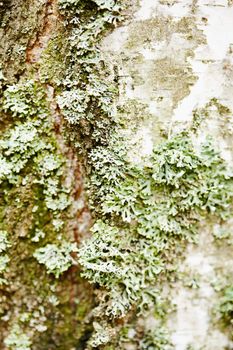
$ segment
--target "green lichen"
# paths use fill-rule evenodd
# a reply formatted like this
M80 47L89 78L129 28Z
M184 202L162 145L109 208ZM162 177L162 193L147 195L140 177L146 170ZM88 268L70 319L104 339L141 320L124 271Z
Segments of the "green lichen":
M8 239L8 233L5 231L0 231L0 285L7 283L6 279L3 278L3 273L6 269L10 260L9 256L7 253L8 248L12 247L11 246L11 244Z
M59 0L59 7L60 12L64 17L64 22L67 28L68 36L66 62L67 67L64 78L59 84L59 88L62 92L58 95L57 99L58 105L67 122L73 127L68 130L73 136L75 144L79 150L89 149L99 144L105 144L108 142L110 130L114 127L115 122L112 106L117 93L117 88L113 73L104 64L98 44L106 30L111 29L121 18L120 12L121 8L121 1L75 1Z
M174 349L170 340L167 332L165 329L158 327L158 329L152 330L145 333L143 338L140 342L140 349L143 350L170 350Z
M9 241L7 237L8 235L6 231L0 231L0 253L4 252L8 249L7 248L11 247L11 243Z
M157 255L157 248L151 245L147 241L137 239L134 234L130 234L126 231L121 231L117 228L108 225L98 220L92 228L93 238L79 250L79 261L85 271L81 275L91 281L107 288L108 292L105 297L107 301L103 303L102 307L105 314L111 318L120 317L124 316L134 303L138 303L142 310L151 306L156 302L157 290L150 287L156 279L157 275L163 270L163 263Z
M40 264L44 264L45 265L48 272L49 273L53 273L57 278L73 264L75 263L75 261L70 254L77 251L77 247L76 244L72 244L68 242L62 242L60 246L58 246L54 244L49 244L44 247L40 248L35 251L34 256L37 259Z
M47 209L52 211L55 219L57 215L69 206L68 193L69 195L69 187L61 186L63 173L64 161L58 149L53 133L53 126L49 118L49 111L46 102L46 93L43 87L39 83L32 80L27 80L10 86L4 91L3 106L3 111L17 121L1 135L0 146L1 171L0 178L3 186L10 185L18 187L30 185L42 192ZM34 206L34 213L39 206ZM29 175L32 171L33 176Z
M1 94L1 108L2 122L0 147L1 161L1 200L0 213L1 221L0 228L9 232L9 239L13 244L9 251L10 264L5 258L0 263L4 268L2 281L7 281L1 286L0 297L1 305L0 312L1 320L0 348L4 344L11 349L28 349L32 347L40 350L48 347L65 348L84 348L92 328L88 320L83 321L92 308L92 287L85 288L86 282L80 278L76 268L71 269L64 280L54 279L75 262L71 254L76 249L73 243L62 244L66 241L72 242L77 210L71 199L72 175L67 165L71 157L70 152L64 156L67 147L59 144L64 135L58 134L54 127L54 121L48 106L51 102L49 94L49 86L41 83L38 79L42 77L42 82L50 83L51 75L36 74L31 76L25 71L24 77L18 78L25 66L22 62L21 71L13 65L9 70L6 63L3 71L7 71L6 78L1 74L0 79L4 88ZM89 68L83 63L75 65L76 58L73 54L71 35L78 34L71 29L74 18L63 13L65 22L67 20L63 43L67 34L69 47L66 51L67 55L58 68L53 83L61 96L62 90L69 91L70 87L80 89L87 86L92 100L87 107L95 100L96 106L92 109L98 112L100 120L104 119L102 130L108 122L107 117L101 118L102 112L116 91L107 92L107 84L102 84L94 81L99 72L92 75L88 83L86 78L89 73L83 74L84 80L76 85L76 73ZM111 3L91 2L77 2L79 8L87 10L85 14L80 14L83 23L91 33L90 43L96 40L94 33L98 28L102 31L102 23L106 30L112 26L114 21L107 17L108 11L116 14L117 6L113 9ZM19 31L19 46L13 47L12 58L17 56L16 65L24 60L29 37L31 41L27 51L28 57L27 67L31 64L30 52L31 46L39 43L34 39L33 26L28 27L28 19L25 19L25 35ZM20 11L28 7L24 13L25 17L33 6L32 17L36 14L36 23L46 14L45 7L50 6L50 2L39 6L34 0L30 4L26 1L14 2L14 10L4 17L5 25L11 17L20 19ZM84 134L88 128L92 134L93 126L89 127L89 120L78 120L78 127ZM47 18L43 18L43 23L37 24L38 39L47 25ZM87 59L89 67L94 64L85 52L82 57ZM98 12L98 22L93 29L91 24ZM40 263L45 264L46 269L33 258L33 253ZM33 65L33 70L37 69L42 62ZM16 75L17 84L10 84ZM102 22L101 11L104 16L104 22ZM103 70L99 59L99 69ZM7 53L3 60L9 59ZM102 123L96 119L96 125ZM40 72L45 73L42 66ZM97 105L101 102L100 110ZM76 29L81 28L76 24ZM60 56L53 59L59 60ZM108 93L110 97L105 99ZM2 244L8 244L3 240Z
M99 48L99 43L104 34L121 20L122 2L110 0L59 0L58 5L64 24L62 36L54 37L43 59L49 62L46 68L41 67L40 72L43 82L51 82L55 88L57 107L55 101L53 108L65 117L68 137L79 151L85 152L89 179L88 193L95 223L91 229L92 237L84 242L78 252L78 259L82 269L82 276L94 285L98 303L96 308L92 310L92 288L82 280L74 266L61 281L58 277L74 263L73 253L77 246L68 242L70 216L66 216L71 204L71 188L64 183L67 173L65 157L60 151L53 125L47 105L46 86L33 79L25 80L13 85L5 86L1 111L11 126L2 131L0 145L1 185L4 203L3 207L9 206L9 211L1 208L2 228L7 230L14 239L15 245L11 247L12 265L7 272L8 257L4 253L10 246L5 235L0 243L3 248L3 276L12 281L15 276L16 290L6 289L6 295L13 292L17 303L12 314L8 314L8 303L2 313L8 321L5 343L10 349L29 350L32 346L39 350L47 348L95 348L111 342L123 324L132 321L128 318L119 322L117 318L136 313L143 315L151 308L160 310L160 292L158 285L167 280L175 268L172 264L179 256L186 243L196 241L199 220L211 214L222 222L230 216L232 196L232 175L219 155L208 141L198 152L192 144L190 135L183 133L163 142L153 150L152 156L141 165L135 166L128 161L126 143L115 136L120 126L115 118L113 103L117 95L117 78L113 69L106 66ZM159 328L154 331L144 331L137 335L137 346L142 349L169 349L170 345L166 332ZM188 20L183 20L176 24L180 33L186 35L193 23ZM159 34L154 22L160 24L160 19L148 22L152 27L151 33L145 32L139 39ZM156 73L158 67L167 69L170 63L166 61L156 61ZM180 75L180 67L174 65L172 73ZM188 69L185 76L192 85L193 80ZM159 76L159 83L166 87L167 80ZM174 98L175 104L181 95L179 90ZM72 217L73 222L76 218L73 210ZM173 23L169 31L174 32ZM162 35L168 35L165 29ZM191 54L187 49L186 56Z
M2 109L6 112L11 112L12 116L15 117L24 118L37 115L41 118L46 117L47 113L47 107L45 101L45 92L43 88L38 84L37 84L32 80L28 80L19 84L11 85L5 90L3 95L4 97Z
M6 255L2 256L0 256L0 272L1 274L4 270L5 271L6 268L9 261L9 257Z
M224 221L230 217L232 208L233 186L233 174L213 147L209 139L204 143L199 151L195 150L189 133L181 133L155 147L151 158L142 166L133 166L122 156L123 152L118 152L116 145L114 149L100 147L91 152L89 160L94 162L90 179L90 187L93 194L92 199L96 207L96 216L102 219L97 220L92 229L92 238L83 243L79 251L79 261L83 269L82 275L90 281L104 288L97 312L111 319L125 316L135 305L141 314L156 304L158 295L157 285L162 278L170 274L168 262L172 262L175 256L176 249L188 242L195 242L197 238L198 221L209 215L213 215Z
M223 292L223 296L221 300L220 307L220 311L222 315L223 318L227 320L231 323L233 322L233 287L231 286L229 286L225 288Z
M23 332L18 325L16 325L12 328L11 332L5 340L5 345L9 348L7 349L16 350L31 350L31 346L32 344L29 337L25 334Z
M231 226L230 227L231 222L229 219L228 222L224 223L219 223L214 225L213 230L213 234L215 239L217 243L225 242L232 246L233 242L233 235L232 231Z
M99 348L97 347L102 346L105 344L109 343L114 333L115 333L113 329L106 323L101 324L97 322L94 322L93 325L94 329L94 333L88 343L88 349Z
M0 345L5 338L5 344L11 349L30 349L32 343L38 350L46 347L53 332L57 332L57 340L61 345L64 340L59 333L64 325L63 315L73 319L77 318L74 312L70 315L69 295L71 282L64 283L64 291L62 284L57 291L58 282L50 291L55 282L50 272L57 277L74 262L69 252L73 244L69 243L63 245L62 242L73 239L66 225L71 201L70 191L72 183L65 184L66 160L59 147L56 136L50 111L47 104L47 92L45 88L40 82L33 79L25 79L16 84L5 86L2 98L2 114L8 122L8 126L2 129L0 143L1 175L0 182L1 200L0 213L1 219L0 230L0 289L1 311L1 326ZM80 335L66 327L63 331L63 337L71 333L69 342L73 345ZM33 253L38 258L39 262L47 264L47 272L33 257ZM4 296L14 294L14 304L11 298L4 300ZM59 297L63 292L65 296L60 304ZM21 315L29 314L27 319ZM53 320L56 313L57 321Z
M223 324L225 328L227 328L230 334L231 339L233 339L233 285L230 284L221 289L221 296L218 305L217 309L220 315L220 320Z
M3 109L6 113L10 113L14 118L19 117L18 121L2 135L0 142L0 157L1 167L0 178L1 182L5 181L16 186L20 184L25 185L29 179L26 175L28 169L32 170L35 177L32 184L38 184L42 189L45 198L45 202L48 209L58 213L68 207L69 203L67 195L69 192L69 188L61 188L62 169L64 162L62 158L56 151L57 146L52 138L52 126L48 118L49 112L45 102L45 91L40 85L32 80L13 85L8 87L4 94ZM21 177L24 173L24 179ZM25 121L20 119L26 119Z

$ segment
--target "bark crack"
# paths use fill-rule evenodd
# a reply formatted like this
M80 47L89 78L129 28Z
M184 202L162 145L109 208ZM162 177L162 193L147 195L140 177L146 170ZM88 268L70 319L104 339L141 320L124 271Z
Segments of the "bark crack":
M49 41L56 27L58 21L58 17L59 15L57 9L57 5L56 0L47 0L47 1L44 8L44 14L41 26L36 35L34 39L30 41L26 51L26 62L32 64L38 62L44 49L46 48Z

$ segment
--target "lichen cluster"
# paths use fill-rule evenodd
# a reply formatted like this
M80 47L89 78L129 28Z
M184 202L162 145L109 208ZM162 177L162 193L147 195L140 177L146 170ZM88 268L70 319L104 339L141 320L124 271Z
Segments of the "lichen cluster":
M217 311L219 315L219 318L223 326L228 329L231 339L233 339L233 285L229 283L228 284L221 288L220 293L219 291L220 296L217 307Z
M8 282L3 278L2 279L1 275L5 270L7 267L8 262L9 264L9 256L7 255L7 251L10 246L11 248L11 244L9 241L7 237L8 235L6 231L0 231L0 285Z
M46 267L48 272L53 274L57 277L65 271L76 262L74 260L71 256L71 253L76 252L77 248L76 244L72 244L68 242L63 242L61 246L60 247L54 244L48 244L44 247L37 249L35 253L34 252L34 257L37 259L40 264L44 264Z
M83 268L82 275L91 281L105 288L105 296L101 301L100 307L103 313L110 318L123 317L136 304L139 312L147 310L156 304L157 289L156 284L160 277L169 274L169 266L177 246L181 248L183 243L196 241L197 235L197 226L199 221L208 215L214 215L225 221L230 215L233 192L233 176L220 156L213 148L210 141L204 143L199 151L195 150L190 137L187 133L181 133L166 141L154 148L153 154L144 167L133 166L128 162L120 157L116 149L110 151L105 148L92 151L92 159L94 156L93 172L90 179L95 205L99 204L97 215L102 218L97 220L92 229L92 238L85 242L83 246L79 251L79 261Z
M45 91L38 83L32 80L28 80L8 87L4 92L2 107L3 112L10 115L12 122L12 126L3 133L0 141L1 159L0 157L1 170L0 177L1 183L6 186L25 186L29 185L37 188L40 193L40 201L43 197L45 207L48 211L56 231L59 231L62 226L61 214L69 205L69 201L68 196L70 189L62 185L62 181L64 160L59 152L55 139L52 135L52 125L49 116L49 112L45 102ZM39 200L34 197L34 205L31 213L36 213L40 208ZM34 231L41 229L39 221L35 223Z
M1 325L4 329L8 324L8 332L2 332L1 341L4 335L4 344L10 349L30 349L37 336L50 328L49 321L51 314L60 312L56 308L59 303L56 293L56 285L50 277L43 273L36 260L47 267L48 273L52 273L57 277L75 263L70 254L76 250L76 245L70 242L70 238L65 230L66 220L70 204L70 197L71 185L65 184L66 161L58 146L50 113L47 103L46 88L34 79L23 79L16 84L7 84L7 80L2 77L3 91L1 98L2 126L0 144L0 171L1 199L0 214L1 218L0 229L0 305ZM14 293L16 301L14 307L11 304L11 300L6 300L6 295ZM34 290L33 278L38 287ZM25 295L20 297L24 290ZM25 289L21 291L23 284Z
M3 303L1 314L4 331L1 336L0 342L11 349L29 349L35 346L39 349L46 343L46 338L55 337L57 344L69 346L79 343L85 343L85 332L90 332L91 326L82 324L82 320L91 307L91 290L83 296L79 293L82 300L78 302L73 296L72 284L85 285L85 281L80 279L77 273L65 281L61 284L52 278L54 274L57 278L75 264L76 243L72 243L70 221L75 219L68 215L76 215L78 209L73 207L71 190L73 185L64 155L65 151L58 142L65 137L56 133L49 105L51 98L48 91L50 83L54 84L58 106L71 128L67 131L79 151L90 148L94 144L106 143L110 129L114 123L111 108L113 97L117 92L112 72L105 69L98 46L98 41L105 31L111 28L120 17L119 13L120 7L114 2L88 1L59 1L59 7L65 26L59 29L64 32L61 42L66 48L61 64L62 70L58 70L57 81L43 74L54 59L53 51L47 51L48 63L43 60L30 68L23 63L21 68L26 71L19 81L20 71L17 63L7 70L7 55L3 51L4 62L4 76L1 71L0 80L2 89L1 96L1 138L0 145L1 155L0 159L1 165L0 176L3 204L0 211L2 232L10 232L4 242L9 238L9 252L2 251L1 284L8 283L2 289L0 298ZM28 64L32 64L30 53L37 45L48 21L46 17L48 4L43 4L37 19L42 21L37 35L22 36L19 61L28 60ZM12 280L18 265L18 273L15 283L15 306L5 302L5 294L11 294L14 288ZM4 16L5 26L11 17L21 20L21 3L15 16L10 11ZM78 303L77 311L70 313L70 304ZM25 30L31 33L33 29L31 24ZM28 270L23 269L26 262L30 262ZM33 284L33 280L37 281L37 293ZM75 321L80 325L73 332ZM10 70L15 77L9 79ZM38 9L34 6L32 17ZM43 332L40 343L36 341ZM52 37L49 47L55 42ZM58 295L63 295L63 299L57 299ZM88 306L84 303L88 298ZM25 290L25 297L21 296ZM27 21L35 19L30 17Z
M79 152L85 151L85 160L89 177L88 188L89 202L95 222L91 230L93 236L84 242L78 252L78 260L82 268L82 276L101 288L98 294L99 303L95 311L94 333L89 342L89 347L97 347L109 342L114 336L115 319L127 316L134 308L140 314L155 306L159 295L158 286L162 280L166 280L174 269L174 259L179 256L186 243L196 241L199 221L210 215L214 215L221 223L229 217L231 209L232 191L232 174L208 138L198 151L192 142L192 133L186 132L177 135L155 147L152 155L142 165L134 166L127 157L128 147L127 142L119 137L120 122L115 117L116 112L112 104L117 95L117 77L114 72L106 66L98 46L100 40L105 32L121 19L120 14L121 7L117 1L74 1L60 0L59 9L63 17L68 37L66 60L67 67L63 77L58 83L57 103L67 123L70 137Z
M140 349L143 350L170 350L173 348L171 343L170 343L168 334L167 334L166 330L162 329L163 328L159 329L151 330L146 333L140 343Z
M63 78L59 83L59 88L61 92L56 99L64 117L72 127L72 134L75 135L75 143L79 150L89 149L99 144L106 144L108 140L110 131L114 124L114 116L113 101L117 93L116 84L114 80L114 73L105 64L99 48L98 44L104 33L108 30L113 27L115 23L121 19L120 11L121 9L120 1L82 1L84 0L75 1L59 0L59 11L63 16L67 32L67 39L66 70Z
M23 332L18 325L15 325L8 336L5 340L5 345L10 349L26 350L30 350L31 348L32 343L29 337L25 334Z
M219 232L232 213L233 174L208 137L197 149L194 141L205 111L196 111L191 129L166 138L161 134L162 142L154 146L152 154L137 164L129 158L130 147L121 130L128 127L127 120L121 121L114 103L118 95L116 66L107 66L99 46L100 39L122 19L123 2L112 0L58 0L58 9L64 25L59 35L52 37L39 65L37 73L26 74L15 84L10 83L0 72L1 96L0 183L3 203L0 207L0 302L0 317L5 329L0 339L11 350L43 350L46 346L52 349L79 348L120 349L132 341L138 349L171 349L172 345L161 321L157 328L150 331L135 321L152 311L160 321L167 312L161 312L161 287L172 279L172 275L187 243L198 241L198 223L213 215ZM76 185L68 179L70 170L66 159L64 139L72 150L78 154L85 165L87 181L86 190L93 219L90 237L82 241L78 249L70 233L69 221L76 220L77 206L72 212L72 186ZM219 308L222 318L232 324L232 287L224 292ZM59 116L59 131L55 131L54 122L49 103ZM92 304L92 287L86 284L86 280L92 284L96 298L94 308ZM224 108L212 99L208 107ZM14 305L7 299L7 295L13 295L17 301ZM48 96L49 84L53 85L54 96ZM49 70L52 66L55 72L54 78ZM82 273L75 268L78 263ZM229 110L223 110L229 116Z

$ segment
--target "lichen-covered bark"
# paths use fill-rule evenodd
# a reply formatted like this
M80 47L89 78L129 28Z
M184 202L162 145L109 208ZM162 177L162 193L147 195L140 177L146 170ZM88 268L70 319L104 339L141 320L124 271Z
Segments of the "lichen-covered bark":
M232 35L225 36L225 31L231 34L233 14L231 1L220 0L204 1L181 1L143 0L139 1L101 0L4 0L0 4L1 108L0 137L0 348L12 350L68 349L185 350L191 349L222 350L232 347L232 209L233 187L232 159ZM219 19L219 12L224 19L224 26Z
M165 134L170 138L183 130L190 131L196 148L209 136L230 167L232 166L232 65L232 2L223 1L154 1L146 0L140 2L139 8L134 15L132 21L118 28L103 41L103 49L110 62L116 62L120 71L119 77L120 91L119 103L123 112L123 118L133 122L125 135L129 136L129 143L134 147L129 152L130 161L137 164L144 162L142 156L146 157L152 153L153 145L161 142ZM199 244L188 245L184 262L178 268L181 274L178 282L172 284L168 294L170 299L175 306L176 311L170 314L167 326L170 328L175 349L223 349L232 347L230 340L232 332L229 328L229 320L232 314L230 292L232 284L232 250L230 234L232 230L230 218L223 226L208 215L208 221L201 224L199 231ZM228 320L225 324L229 332L224 331L224 322L217 322L223 318L219 312L219 304L224 305L222 312L228 308ZM146 326L149 332L158 323L153 317L149 316ZM135 126L139 119L139 125Z
M55 264L48 272L52 272L58 277L61 271L66 270L72 263L69 252L76 249L71 247L85 234L90 223L90 216L83 190L83 172L81 163L74 149L66 145L62 119L57 107L52 82L43 80L38 73L46 64L41 62L41 57L45 52L52 37L61 35L59 31L62 27L56 1L12 1L2 3L1 22L1 66L2 70L1 81L2 86L1 105L1 227L3 238L9 241L6 252L3 248L1 253L7 256L7 264L1 267L1 324L0 349L60 349L78 347L83 348L90 328L83 320L91 309L93 297L91 288L84 280L80 280L78 267L74 266L59 279L48 273L36 260L33 256L38 248L42 246L42 251L37 252L43 256L45 246L52 250L46 261L51 262L53 258L61 259L60 266ZM62 255L56 255L56 249L65 245Z

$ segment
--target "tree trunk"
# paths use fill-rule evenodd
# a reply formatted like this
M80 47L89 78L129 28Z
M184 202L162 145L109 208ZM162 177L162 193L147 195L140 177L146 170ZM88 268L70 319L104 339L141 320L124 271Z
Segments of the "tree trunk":
M0 157L0 348L14 350L75 349L170 350L216 350L233 349L232 219L233 173L232 133L233 85L232 75L233 9L231 0L173 0L1 0L0 5L0 82L1 86Z

